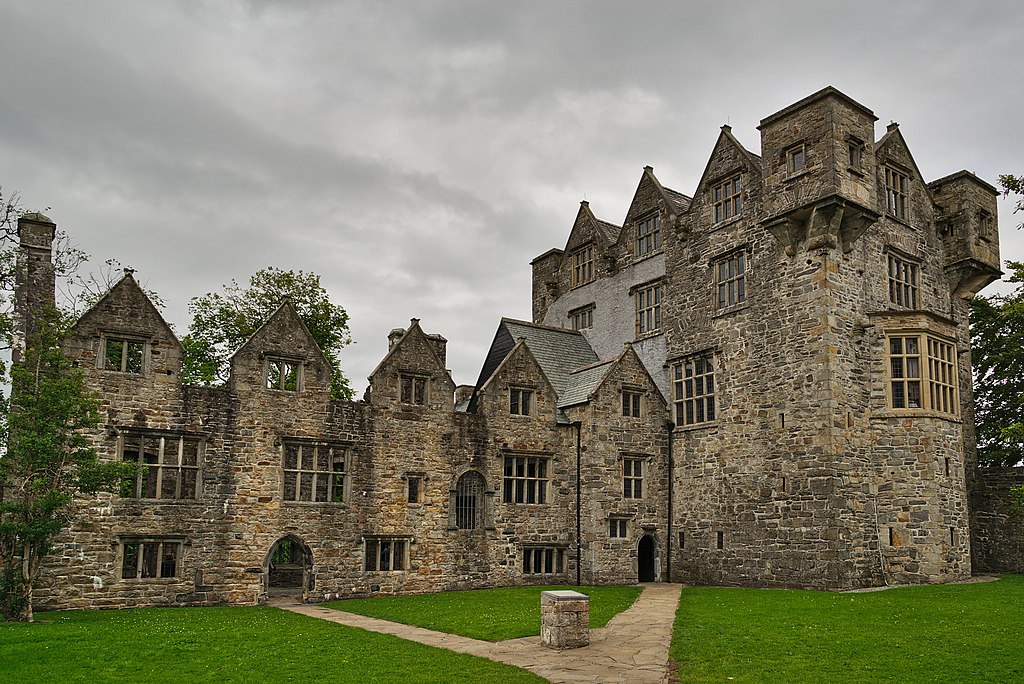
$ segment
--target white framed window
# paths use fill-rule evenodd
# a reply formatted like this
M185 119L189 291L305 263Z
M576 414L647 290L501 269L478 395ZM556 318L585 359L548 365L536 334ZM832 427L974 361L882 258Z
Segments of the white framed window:
M711 188L711 198L713 210L713 223L720 223L740 214L742 210L741 187L741 179L740 174L716 185Z
M364 570L368 572L393 572L406 570L408 566L408 552L411 539L407 537L373 536L364 538Z
M283 500L294 502L327 503L340 503L347 500L349 450L345 445L294 441L283 441Z
M652 284L637 289L634 295L636 311L636 324L635 329L637 337L660 331L662 323L661 311L662 293L662 284Z
M643 459L632 457L624 457L622 462L623 482L623 494L624 498L629 498L638 499L643 497Z
M714 421L716 417L714 356L710 351L687 358L673 365L673 400L675 408L676 424L682 426L699 424Z
M548 502L549 479L548 474L549 457L538 456L505 455L504 460L503 495L502 500L506 503L529 504L544 504Z
M661 249L660 228L660 216L657 212L636 221L635 225L636 245L635 253L637 257L642 257L653 253Z
M523 573L535 575L556 574L565 574L566 549L561 547L545 547L523 546Z
M182 539L136 538L126 538L121 541L122 552L121 579L159 579L174 578L180 576L180 565Z
M573 330L582 330L591 329L593 325L595 307L592 303L591 305L570 311L568 315Z
M889 253L887 258L888 264L888 285L890 302L899 306L914 309L919 308L919 293L920 269L919 264L893 253Z
M121 439L121 460L139 464L139 471L134 480L125 484L123 494L131 498L166 499L198 499L201 491L201 473L203 453L205 444L203 438L193 435L169 434L142 432L125 432Z
M892 216L902 220L907 220L909 216L908 200L910 188L910 179L908 175L892 167L886 166L884 170L884 182L886 201L886 212Z
M271 356L267 358L265 368L265 388L270 389L291 392L298 392L301 388L301 381L302 361Z
M716 283L716 308L720 309L735 306L746 301L746 288L747 258L744 250L740 250L717 260L714 267Z
M591 282L595 279L594 260L594 248L591 244L575 251L571 256L572 271L571 274L571 287L577 287Z
M143 373L146 343L140 339L104 335L102 339L101 368L118 372L138 375Z
M887 364L890 407L895 410L925 409L953 416L959 415L958 384L958 368L955 343L926 333L895 333L887 335Z

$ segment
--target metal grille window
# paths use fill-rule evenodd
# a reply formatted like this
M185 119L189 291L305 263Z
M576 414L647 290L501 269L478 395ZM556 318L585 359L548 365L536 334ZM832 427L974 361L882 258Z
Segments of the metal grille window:
M637 221L636 226L636 256L639 257L645 256L660 250L661 246L660 235L660 219L659 214L654 214Z
M919 296L919 265L892 254L888 254L888 276L889 298L892 303L902 307L914 309L918 308Z
M624 498L642 498L643 494L643 460L635 458L623 458L623 494Z
M202 439L194 436L135 433L125 433L122 442L122 460L139 464L140 468L135 480L125 485L125 496L137 498L170 499L198 499L201 486L200 474L203 445Z
M891 167L884 167L884 179L886 199L886 209L887 213L897 218L905 220L909 217L908 202L910 180L907 175Z
M101 356L102 368L132 374L141 374L143 370L143 363L145 343L140 340L112 337L103 337L103 352Z
M586 246L573 253L571 257L572 264L571 283L571 287L576 287L590 282L594 280L594 250L593 246Z
M475 529L482 525L483 509L483 501L485 486L483 476L474 471L469 471L461 476L457 484L455 492L455 521L457 529Z
M510 397L509 406L511 415L517 415L526 416L530 415L533 394L532 390L520 388L510 388Z
M715 268L717 289L717 308L724 308L736 305L745 301L746 297L745 278L746 274L746 257L745 252L739 251L718 261Z
M565 572L565 549L557 547L523 547L523 574L560 574Z
M509 503L543 504L547 502L548 478L548 457L518 456L504 456L503 502Z
M299 392L300 386L301 362L297 361L277 358L268 358L266 363L265 388L291 392Z
M713 187L711 191L711 195L713 210L713 223L720 223L737 215L742 211L741 188L741 180L739 175Z
M636 335L640 336L661 330L661 310L662 286L658 284L645 287L636 291L635 295L636 309Z
M642 393L636 391L626 390L622 390L622 416L638 418L641 416L641 399Z
M406 375L400 375L400 400L402 404L421 405L425 405L426 401L427 382L427 378L418 376Z
M953 343L928 335L896 335L888 337L888 362L891 408L896 409L925 409L956 416L959 411L956 349ZM927 386L927 393L921 391Z
M709 353L695 356L673 365L673 398L675 407L676 421L677 425L690 425L713 421L716 416L715 391L713 355Z
M293 442L285 442L283 449L283 474L284 478L283 495L284 501L319 502L339 503L345 501L348 451L345 447L337 445Z
M123 541L122 548L122 563L121 578L126 579L143 579L171 578L179 576L178 566L181 553L181 541L132 539Z
M364 539L365 550L364 561L364 567L365 571L387 572L401 571L406 569L407 565L406 555L408 547L408 539L400 539L380 537L369 537Z

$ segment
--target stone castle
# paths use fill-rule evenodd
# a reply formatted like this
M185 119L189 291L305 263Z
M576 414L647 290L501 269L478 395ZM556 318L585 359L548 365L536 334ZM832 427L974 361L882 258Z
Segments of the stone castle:
M83 502L83 515L61 539L36 595L40 608L263 603L275 591L301 592L304 600L528 584L663 581L834 589L960 580L971 575L972 541L968 493L975 484L967 298L1000 275L995 188L965 170L927 183L895 123L876 141L873 112L830 86L760 121L761 154L747 151L724 125L692 197L663 186L647 166L621 225L599 220L583 201L564 249L552 249L533 260L533 322L501 319L475 386L456 386L446 368L446 339L423 330L417 320L391 333L388 352L369 378L368 394L358 403L330 400L328 365L296 312L286 303L233 355L227 387L190 387L179 380L183 346L129 273L75 325L65 348L101 395L104 424L93 440L103 457L139 462L142 475L120 495L100 495ZM37 215L20 222L19 321L25 327L35 304L53 300L52 222Z

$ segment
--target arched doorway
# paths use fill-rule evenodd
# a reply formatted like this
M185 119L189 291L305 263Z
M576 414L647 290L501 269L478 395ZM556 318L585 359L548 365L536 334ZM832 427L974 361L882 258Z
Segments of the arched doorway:
M289 535L278 540L271 548L268 554L265 566L269 598L294 597L301 601L305 590L311 588L312 578L310 572L312 565L312 554L307 545L300 538Z
M638 546L638 582L654 582L656 579L655 564L656 556L656 546L653 537L649 535L644 535L640 540Z

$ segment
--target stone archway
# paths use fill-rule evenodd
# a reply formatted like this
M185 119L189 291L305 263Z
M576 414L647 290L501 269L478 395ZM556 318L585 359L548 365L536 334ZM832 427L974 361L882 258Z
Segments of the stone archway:
M656 581L656 544L654 539L650 534L646 534L639 540L637 553L638 565L638 582L652 582Z
M292 535L287 535L277 540L271 547L267 555L264 568L266 573L268 593L268 598L293 597L302 600L305 591L312 588L312 576L311 571L313 558L309 547L300 539Z

